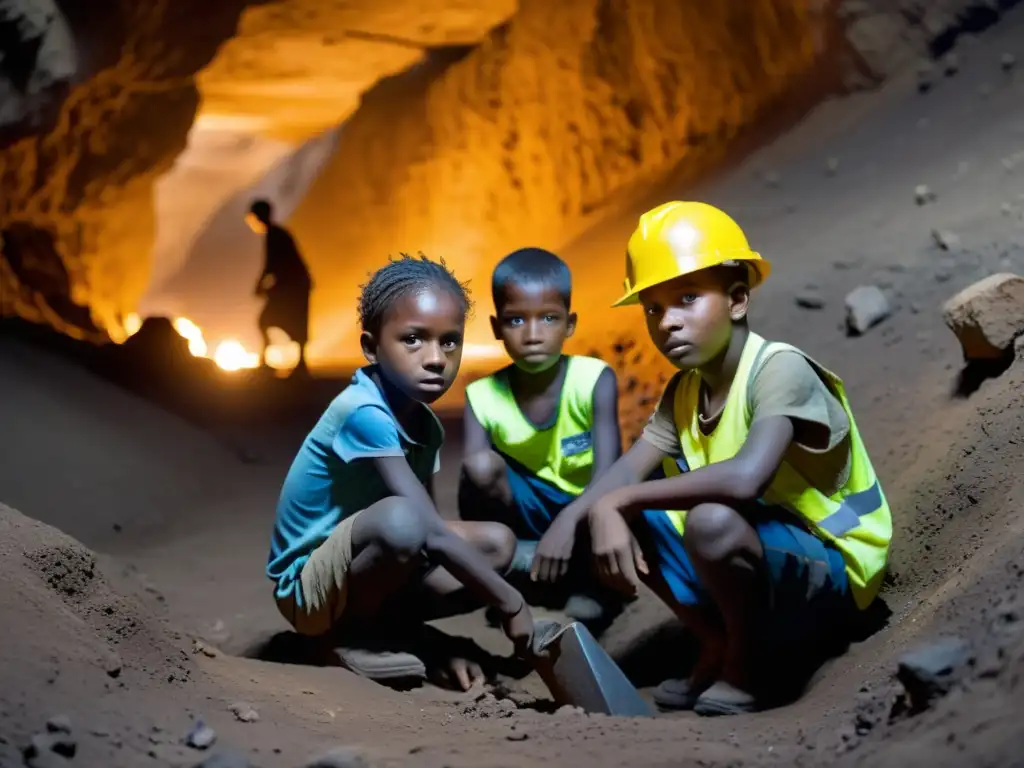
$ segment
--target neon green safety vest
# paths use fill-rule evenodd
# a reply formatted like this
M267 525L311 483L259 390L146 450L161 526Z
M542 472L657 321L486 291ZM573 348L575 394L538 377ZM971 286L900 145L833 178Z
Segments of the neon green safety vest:
M770 357L782 351L796 352L805 357L841 403L849 419L850 429L851 464L849 476L844 486L829 497L813 487L787 463L783 462L762 499L767 504L780 506L798 515L816 535L836 546L843 555L852 593L858 606L865 609L878 593L884 576L892 533L891 513L856 425L841 379L796 348L780 342L770 342L750 332L720 420L709 436L701 431L698 419L701 383L700 375L693 370L679 378L673 402L674 421L679 430L682 454L691 470L733 458L747 439L752 417L750 385L756 374ZM685 512L672 511L668 514L681 535L684 529ZM666 460L666 474L679 474L679 468Z
M579 495L591 480L593 460L593 393L598 378L608 365L601 360L583 356L569 356L554 423L546 429L538 429L523 414L509 386L508 367L468 385L466 395L476 417L487 433L494 448L522 465L539 478L573 495Z

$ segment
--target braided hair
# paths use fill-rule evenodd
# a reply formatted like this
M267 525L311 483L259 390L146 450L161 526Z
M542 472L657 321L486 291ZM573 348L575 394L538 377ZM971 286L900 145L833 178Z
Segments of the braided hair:
M458 300L467 315L471 310L472 305L467 284L460 282L442 259L436 262L429 259L421 253L417 258L401 252L399 259L389 258L389 263L372 274L367 282L361 288L358 310L362 329L373 334L378 334L388 310L399 297L414 293L426 288L435 287L447 290Z

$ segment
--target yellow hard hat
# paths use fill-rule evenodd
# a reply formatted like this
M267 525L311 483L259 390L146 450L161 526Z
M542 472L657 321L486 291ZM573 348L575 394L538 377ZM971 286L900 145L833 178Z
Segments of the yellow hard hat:
M733 219L721 210L706 203L676 201L663 204L643 214L627 245L625 294L611 306L615 307L639 303L639 293L655 285L710 267L747 264L751 288L756 287L770 274L771 264L751 249L743 231Z

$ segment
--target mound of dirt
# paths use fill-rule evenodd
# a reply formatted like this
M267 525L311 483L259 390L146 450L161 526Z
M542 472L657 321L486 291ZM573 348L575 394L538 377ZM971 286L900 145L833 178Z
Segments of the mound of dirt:
M0 645L0 710L7 740L23 741L57 712L81 710L83 703L126 697L136 688L180 689L190 685L194 666L191 656L180 649L185 643L143 599L144 588L137 588L113 567L79 542L0 503L0 615L4 616L3 641Z

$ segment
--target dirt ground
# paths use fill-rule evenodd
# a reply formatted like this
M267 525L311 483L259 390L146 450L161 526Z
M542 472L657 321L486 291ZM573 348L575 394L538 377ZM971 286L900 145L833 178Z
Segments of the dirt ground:
M78 753L64 764L80 766L192 766L220 750L236 751L256 767L299 766L336 747L350 750L346 765L403 766L646 765L1024 766L1024 513L1024 361L997 372L964 370L958 344L941 320L941 304L958 290L994 271L1024 272L1024 71L1002 72L999 54L1010 50L1024 60L1024 8L979 40L960 46L961 71L921 95L912 76L876 92L824 105L787 135L699 189L676 193L721 204L743 222L760 251L775 261L775 275L755 297L754 324L763 335L796 343L843 376L896 519L893 572L883 597L892 613L886 626L825 666L796 704L755 715L711 721L684 714L640 720L551 713L535 677L511 682L508 701L427 687L403 693L382 688L342 670L260 660L281 649L269 640L284 629L262 575L274 505L282 475L310 418L264 429L207 431L115 385L65 357L7 336L0 343L0 521L0 616L0 767L22 765L21 748L57 714L70 718ZM942 636L957 636L971 643L973 661L949 694L918 716L899 715L896 661L907 649ZM667 611L646 597L630 607L605 636L607 645L648 691L656 649L676 650ZM892 302L892 315L859 338L844 335L843 296L861 283L880 286ZM567 252L574 265L599 248L619 252L635 219L631 213L603 226ZM499 654L509 647L478 615L445 625ZM442 458L444 499L451 509L458 444L454 438ZM199 720L215 729L217 742L203 753L182 742ZM961 243L943 251L931 231L955 232ZM921 206L913 199L916 185L929 184L937 199ZM821 310L804 309L797 299L810 292L825 302ZM251 723L233 713L232 707L259 713Z

